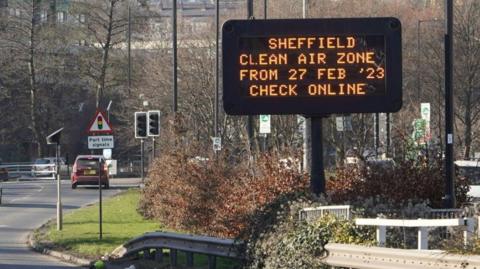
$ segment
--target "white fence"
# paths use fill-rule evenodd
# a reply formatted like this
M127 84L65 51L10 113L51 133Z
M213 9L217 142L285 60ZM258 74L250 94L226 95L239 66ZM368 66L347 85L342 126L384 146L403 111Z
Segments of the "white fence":
M417 242L419 250L423 250L428 249L428 238L429 228L438 227L448 227L457 226L464 227L464 244L467 245L474 232L474 218L441 219L418 219L414 220L406 219L386 219L378 218L374 219L364 218L359 218L355 220L355 225L376 226L376 237L378 246L385 246L386 240L386 231L387 227L409 227L418 228L418 237Z
M8 172L9 178L30 179L54 179L55 171L55 164L45 164L23 163L5 163L1 165L0 164L0 168L5 168ZM61 172L67 170L66 166L61 166L60 169Z
M350 210L351 206L349 205L332 205L330 206L324 206L308 208L301 209L299 212L299 219L302 220L307 221L311 221L319 218L325 215L325 214L329 214L333 215L339 219L347 220L351 220L351 215Z

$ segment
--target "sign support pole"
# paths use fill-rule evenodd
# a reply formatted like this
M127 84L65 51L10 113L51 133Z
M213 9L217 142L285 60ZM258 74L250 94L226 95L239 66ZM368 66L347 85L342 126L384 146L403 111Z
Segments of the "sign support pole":
M310 188L314 194L319 195L325 193L325 177L323 159L323 146L322 117L311 117L311 156L310 175L311 173Z
M102 240L103 235L103 231L102 222L103 222L102 217L102 185L101 181L102 165L102 161L103 160L99 159L98 174L98 179L99 197L99 240Z
M61 193L61 180L59 170L60 172L59 162L60 150L60 146L58 143L56 146L56 169L57 189L57 231L61 231L63 227L63 216L62 212Z

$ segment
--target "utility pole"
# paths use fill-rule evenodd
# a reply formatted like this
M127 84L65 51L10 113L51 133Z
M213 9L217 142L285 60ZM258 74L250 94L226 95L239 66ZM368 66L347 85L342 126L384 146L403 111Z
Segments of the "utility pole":
M252 152L254 147L254 127L253 129L254 122L253 115L248 115L247 118L247 128L249 143L250 152ZM247 0L247 19L253 19L253 0Z
M264 0L264 19L267 19L267 10L268 0Z
M445 178L446 180L445 185L444 208L454 208L456 203L455 199L454 182L454 150L453 146L454 138L453 119L454 121L453 111L454 107L453 100L453 28L453 0L445 0L445 44L445 135L446 140L445 159Z
M127 31L128 39L128 46L127 50L128 56L128 93L130 96L131 90L131 1L129 0L128 3L128 33Z
M175 115L178 110L178 102L177 97L178 99L177 84L177 0L173 0L172 3L172 39L173 45L172 43L173 55L173 111Z

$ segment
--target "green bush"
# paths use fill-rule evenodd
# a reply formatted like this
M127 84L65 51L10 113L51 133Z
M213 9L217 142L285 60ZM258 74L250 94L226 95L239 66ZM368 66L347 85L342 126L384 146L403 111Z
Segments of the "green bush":
M246 254L245 268L297 268L301 269L324 268L323 259L328 253L328 242L373 244L374 240L374 228L367 228L357 229L352 221L339 220L329 215L312 222L303 222L298 220L298 213L301 208L324 205L327 201L308 195L293 194L280 197L270 204L254 214L249 225L249 230L245 231L246 243L242 251Z

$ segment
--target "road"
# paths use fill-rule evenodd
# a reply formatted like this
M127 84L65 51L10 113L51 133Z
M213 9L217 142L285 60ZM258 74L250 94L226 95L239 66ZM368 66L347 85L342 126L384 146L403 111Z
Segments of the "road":
M2 204L0 206L0 269L45 269L49 268L58 269L75 267L76 266L61 262L48 256L42 255L34 252L29 249L26 244L28 234L34 229L56 216L56 203L57 195L56 184L53 180L43 181L11 182L0 183L3 190ZM98 188L79 187L75 190L70 189L70 181L62 181L62 200L64 213L88 204L93 203L98 201ZM125 180L119 179L113 179L110 184L112 188L103 191L103 197L111 196L119 192L123 189L137 185L139 181L134 179Z

